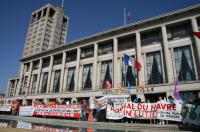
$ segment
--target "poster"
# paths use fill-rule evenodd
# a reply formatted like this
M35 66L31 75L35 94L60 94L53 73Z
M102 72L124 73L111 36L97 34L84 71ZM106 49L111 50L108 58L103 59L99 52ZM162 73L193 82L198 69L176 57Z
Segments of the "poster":
M24 107L20 107L19 116L32 116L35 109L34 107L30 106L22 106Z
M81 116L81 105L56 105L55 107L51 107L44 105L36 105L34 108L34 110L33 115L36 116L40 115L43 116L50 116L65 117L76 118L80 118Z

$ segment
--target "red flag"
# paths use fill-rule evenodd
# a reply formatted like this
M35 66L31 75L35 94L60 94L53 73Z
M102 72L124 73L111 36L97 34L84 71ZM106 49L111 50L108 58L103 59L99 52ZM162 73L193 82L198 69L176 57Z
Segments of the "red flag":
M141 66L141 65L136 59L134 65L135 63L135 67L138 72L139 70L140 72Z
M107 80L106 81L106 88L108 89L112 87L111 83Z
M192 32L193 36L194 35L200 39L200 32Z

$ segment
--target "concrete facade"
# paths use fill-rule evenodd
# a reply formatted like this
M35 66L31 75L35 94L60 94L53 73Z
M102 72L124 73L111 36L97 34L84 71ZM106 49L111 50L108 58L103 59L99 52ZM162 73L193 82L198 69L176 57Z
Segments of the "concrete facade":
M154 96L162 94L166 96L173 95L176 80L179 79L179 85L178 85L181 95L185 99L199 97L200 95L200 65L200 40L192 35L192 32L200 30L200 5L196 5L191 7L190 7L173 12L158 16L131 24L97 34L71 42L66 45L26 57L27 56L22 57L20 61L21 67L18 85L14 97L9 96L9 90L7 94L7 99L14 99L23 100L25 95L27 99L47 99L78 98L95 96L96 97L102 96L105 90L102 83L105 78L107 70L104 70L110 68L109 73L111 80L112 88L116 88L123 83L124 85L122 72L123 66L123 57L125 53L138 59L142 66L141 70L135 73L135 84L131 88L131 95L143 94L145 98L150 98ZM159 75L158 79L155 79L152 75L157 75L152 72L154 65ZM138 92L137 88L144 84L144 91ZM29 91L25 94L21 91L26 91L25 88ZM87 78L90 78L91 84L89 80L86 85ZM45 87L45 91L42 91L42 87ZM159 78L162 78L159 83ZM48 82L46 84L42 82ZM10 89L9 84L8 89Z
M53 6L54 5L48 4L44 6L37 10L32 13L30 22L28 30L24 48L23 57L28 56L45 51L49 49L55 48L66 43L66 39L68 22L68 17L64 15L64 11L62 8Z

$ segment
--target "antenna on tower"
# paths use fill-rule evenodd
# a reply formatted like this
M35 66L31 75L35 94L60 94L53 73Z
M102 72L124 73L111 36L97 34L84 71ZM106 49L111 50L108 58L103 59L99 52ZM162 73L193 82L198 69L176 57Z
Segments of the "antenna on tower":
M63 9L64 1L65 0L62 0L62 4L61 6Z

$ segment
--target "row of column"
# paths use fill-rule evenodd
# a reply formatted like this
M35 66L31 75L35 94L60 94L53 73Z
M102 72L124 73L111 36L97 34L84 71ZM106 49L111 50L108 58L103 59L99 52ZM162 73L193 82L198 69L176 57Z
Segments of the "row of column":
M172 62L170 60L170 52L168 44L167 35L166 25L164 23L161 27L163 42L164 56L166 72L167 81L166 82L170 83L174 83L174 79L173 70ZM113 38L113 70L114 74L113 79L114 84L113 82L114 87L118 87L117 86L120 82L119 76L120 76L118 61L117 55L118 53L118 42L117 37ZM136 30L136 54L137 60L139 60L140 61L142 66L141 71L138 72L138 85L142 85L143 81L145 81L144 72L144 62L142 58L141 49L141 41L140 32ZM82 86L81 82L82 76L82 68L80 65L80 56L81 50L78 46L77 51L76 71L75 74L75 91L79 91L78 87ZM93 68L93 76L92 80L93 84L93 88L91 89L95 90L96 89L96 85L95 85L98 79L97 78L97 74L99 74L97 68L97 58L98 44L94 42L94 47ZM53 61L53 57L51 54L50 63L48 76L47 89L47 93L51 93L53 86L53 81L54 77L52 77ZM65 91L63 89L66 85L63 86L64 83L65 69L66 52L64 50L63 54L62 63L61 73L60 84L60 88L59 92ZM40 81L42 77L40 77L42 70L42 59L40 59L39 72L37 80L36 89L36 93L39 93L41 90L41 86L42 82L40 82ZM200 61L200 41L199 39L195 37L195 45L197 49L198 59L198 63L197 61L198 65ZM19 94L19 90L23 75L24 75L24 65L21 61L21 69L20 76L17 93ZM197 23L196 18L192 18L191 20L192 28L194 32L198 32L198 27ZM32 75L32 68L33 62L31 62L30 65L28 80L28 87L30 87L30 82L32 83L31 77Z

